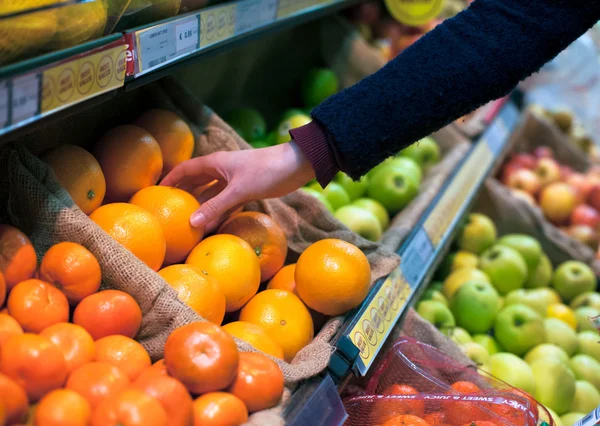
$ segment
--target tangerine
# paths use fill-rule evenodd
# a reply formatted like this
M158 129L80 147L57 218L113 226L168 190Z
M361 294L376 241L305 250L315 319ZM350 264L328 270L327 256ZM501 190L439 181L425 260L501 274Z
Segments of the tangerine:
M114 202L127 201L139 190L157 183L163 169L163 160L160 146L151 134L139 127L130 125L116 127L110 130L100 138L95 147L94 154L100 165L106 180L106 197Z
M88 215L102 204L106 191L106 181L100 165L93 155L84 149L74 145L65 144L57 147L44 154L41 159L51 167L56 178L69 194L71 198L80 209L87 215Z
M266 289L275 289L286 290L292 292L298 296L296 288L295 279L295 274L296 264L291 264L285 266L278 271L269 282Z
M371 281L371 269L367 258L361 250L352 244L336 239L325 239L317 242L308 247L300 256L296 265L295 275L296 289L301 299L312 309L326 315L333 316L342 315L362 303L367 295Z
M222 326L222 329L231 335L251 345L255 348L267 354L279 359L284 359L283 349L281 347L261 326L243 321L235 321Z
M29 402L27 394L24 389L20 386L11 378L4 374L0 373L0 400L4 406L6 424L9 425L23 423L26 418L28 410Z
M225 314L226 304L226 298L217 281L214 277L205 274L198 268L192 265L184 265L179 264L166 267L158 272L161 277L175 290L179 299L184 303L192 308L196 313L209 321L219 325L222 323Z
M136 205L125 203L113 203L101 206L90 215L91 219L114 239L149 267L155 271L159 270L164 260L166 251L166 243L165 236L158 219L148 211Z
M58 323L48 327L41 332L40 336L46 337L60 349L66 361L67 373L71 373L76 368L82 365L93 361L95 357L95 346L94 341L89 333L82 327L78 325L64 322L66 323Z
M197 398L193 403L193 410L194 426L238 426L246 423L248 419L248 411L243 401L236 396L225 392L209 392Z
M18 335L23 334L23 330L19 323L12 317L6 313L0 313L0 349L6 340L14 335Z
M103 400L95 410L92 419L91 426L167 426L169 422L166 411L159 402L142 391L134 388L129 388L108 397Z
M392 418L386 421L382 426L432 426L420 417L413 415L401 415Z
M73 390L83 396L89 403L93 411L105 398L126 389L130 384L129 379L125 372L113 365L103 362L92 362L80 366L73 371L69 376L65 385L65 388Z
M47 251L42 260L39 273L40 279L53 285L63 292L71 304L77 304L85 297L98 291L101 283L101 269L97 259L91 252L81 245L73 242L62 242L53 246Z
M444 426L447 424L446 421L446 417L444 413L442 412L433 412L435 413L431 413L424 416L423 419L432 426Z
M164 376L168 376L169 374L165 364L164 359L160 359L153 364L142 373L142 375L147 374L156 374Z
M35 251L28 237L16 228L9 225L0 224L0 272L3 273L6 284L7 291L9 291L20 282L32 278L37 268L37 259Z
M112 335L101 338L95 342L96 352L96 361L109 363L118 367L128 376L131 381L135 381L143 371L151 366L151 359L147 352L141 344L128 337L120 335Z
M46 395L41 399L34 412L34 424L37 426L88 426L91 419L91 409L90 405L86 399L75 391L68 389L56 389Z
M419 417L423 417L425 410L425 401L421 399L407 399L405 400L399 400L392 402L388 402L388 400L376 401L373 412L382 417L383 418L389 418L390 415L396 416L401 415L413 415ZM382 393L384 395L418 395L419 393L414 387L403 384L393 384L386 388Z
M172 377L160 375L143 373L136 381L133 386L160 402L169 417L169 426L186 426L190 425L193 417L192 404L192 399L185 386L179 381Z

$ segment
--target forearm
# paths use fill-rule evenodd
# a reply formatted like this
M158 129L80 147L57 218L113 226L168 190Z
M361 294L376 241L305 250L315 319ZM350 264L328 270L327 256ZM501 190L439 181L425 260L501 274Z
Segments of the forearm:
M323 134L327 136L330 151L328 155L335 159L335 165L354 178L358 178L384 159L396 153L403 148L484 104L507 94L523 79L537 70L582 34L600 18L600 0L476 0L470 8L437 27L376 73L327 100L313 111L313 117L325 132L317 137L323 144ZM305 153L307 144L297 132L294 136ZM313 165L320 157L306 154Z

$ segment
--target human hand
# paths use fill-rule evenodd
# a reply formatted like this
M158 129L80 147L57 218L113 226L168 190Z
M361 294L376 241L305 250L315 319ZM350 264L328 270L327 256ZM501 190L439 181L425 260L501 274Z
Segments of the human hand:
M283 196L299 188L315 177L315 173L307 159L297 145L293 142L260 149L226 152L218 152L186 161L178 165L164 177L160 185L178 187L190 192L199 187L217 181L199 196L201 207L189 218L193 227L204 227L205 232L212 232L227 215L247 202Z

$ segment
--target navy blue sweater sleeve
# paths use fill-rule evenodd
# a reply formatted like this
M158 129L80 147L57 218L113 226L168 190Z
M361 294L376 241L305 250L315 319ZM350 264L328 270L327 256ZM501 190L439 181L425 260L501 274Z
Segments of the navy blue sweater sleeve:
M319 175L319 168L327 170L320 182L325 183L336 169L340 169L356 179L386 158L491 100L499 98L510 92L520 81L538 70L600 19L600 0L476 0L469 8L435 28L376 73L364 79L355 85L329 98L313 111L313 132L295 132L295 138L306 139L298 141ZM315 139L328 146L313 147ZM319 128L325 131L326 137L319 137ZM322 163L335 160L335 166Z

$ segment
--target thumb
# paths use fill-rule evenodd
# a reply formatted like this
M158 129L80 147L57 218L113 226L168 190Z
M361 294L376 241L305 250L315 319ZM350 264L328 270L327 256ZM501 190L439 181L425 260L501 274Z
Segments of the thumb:
M204 203L197 211L193 213L190 219L190 222L193 227L203 227L212 222L216 221L227 211L238 205L243 201L241 197L236 194L236 191L228 187L214 197Z

